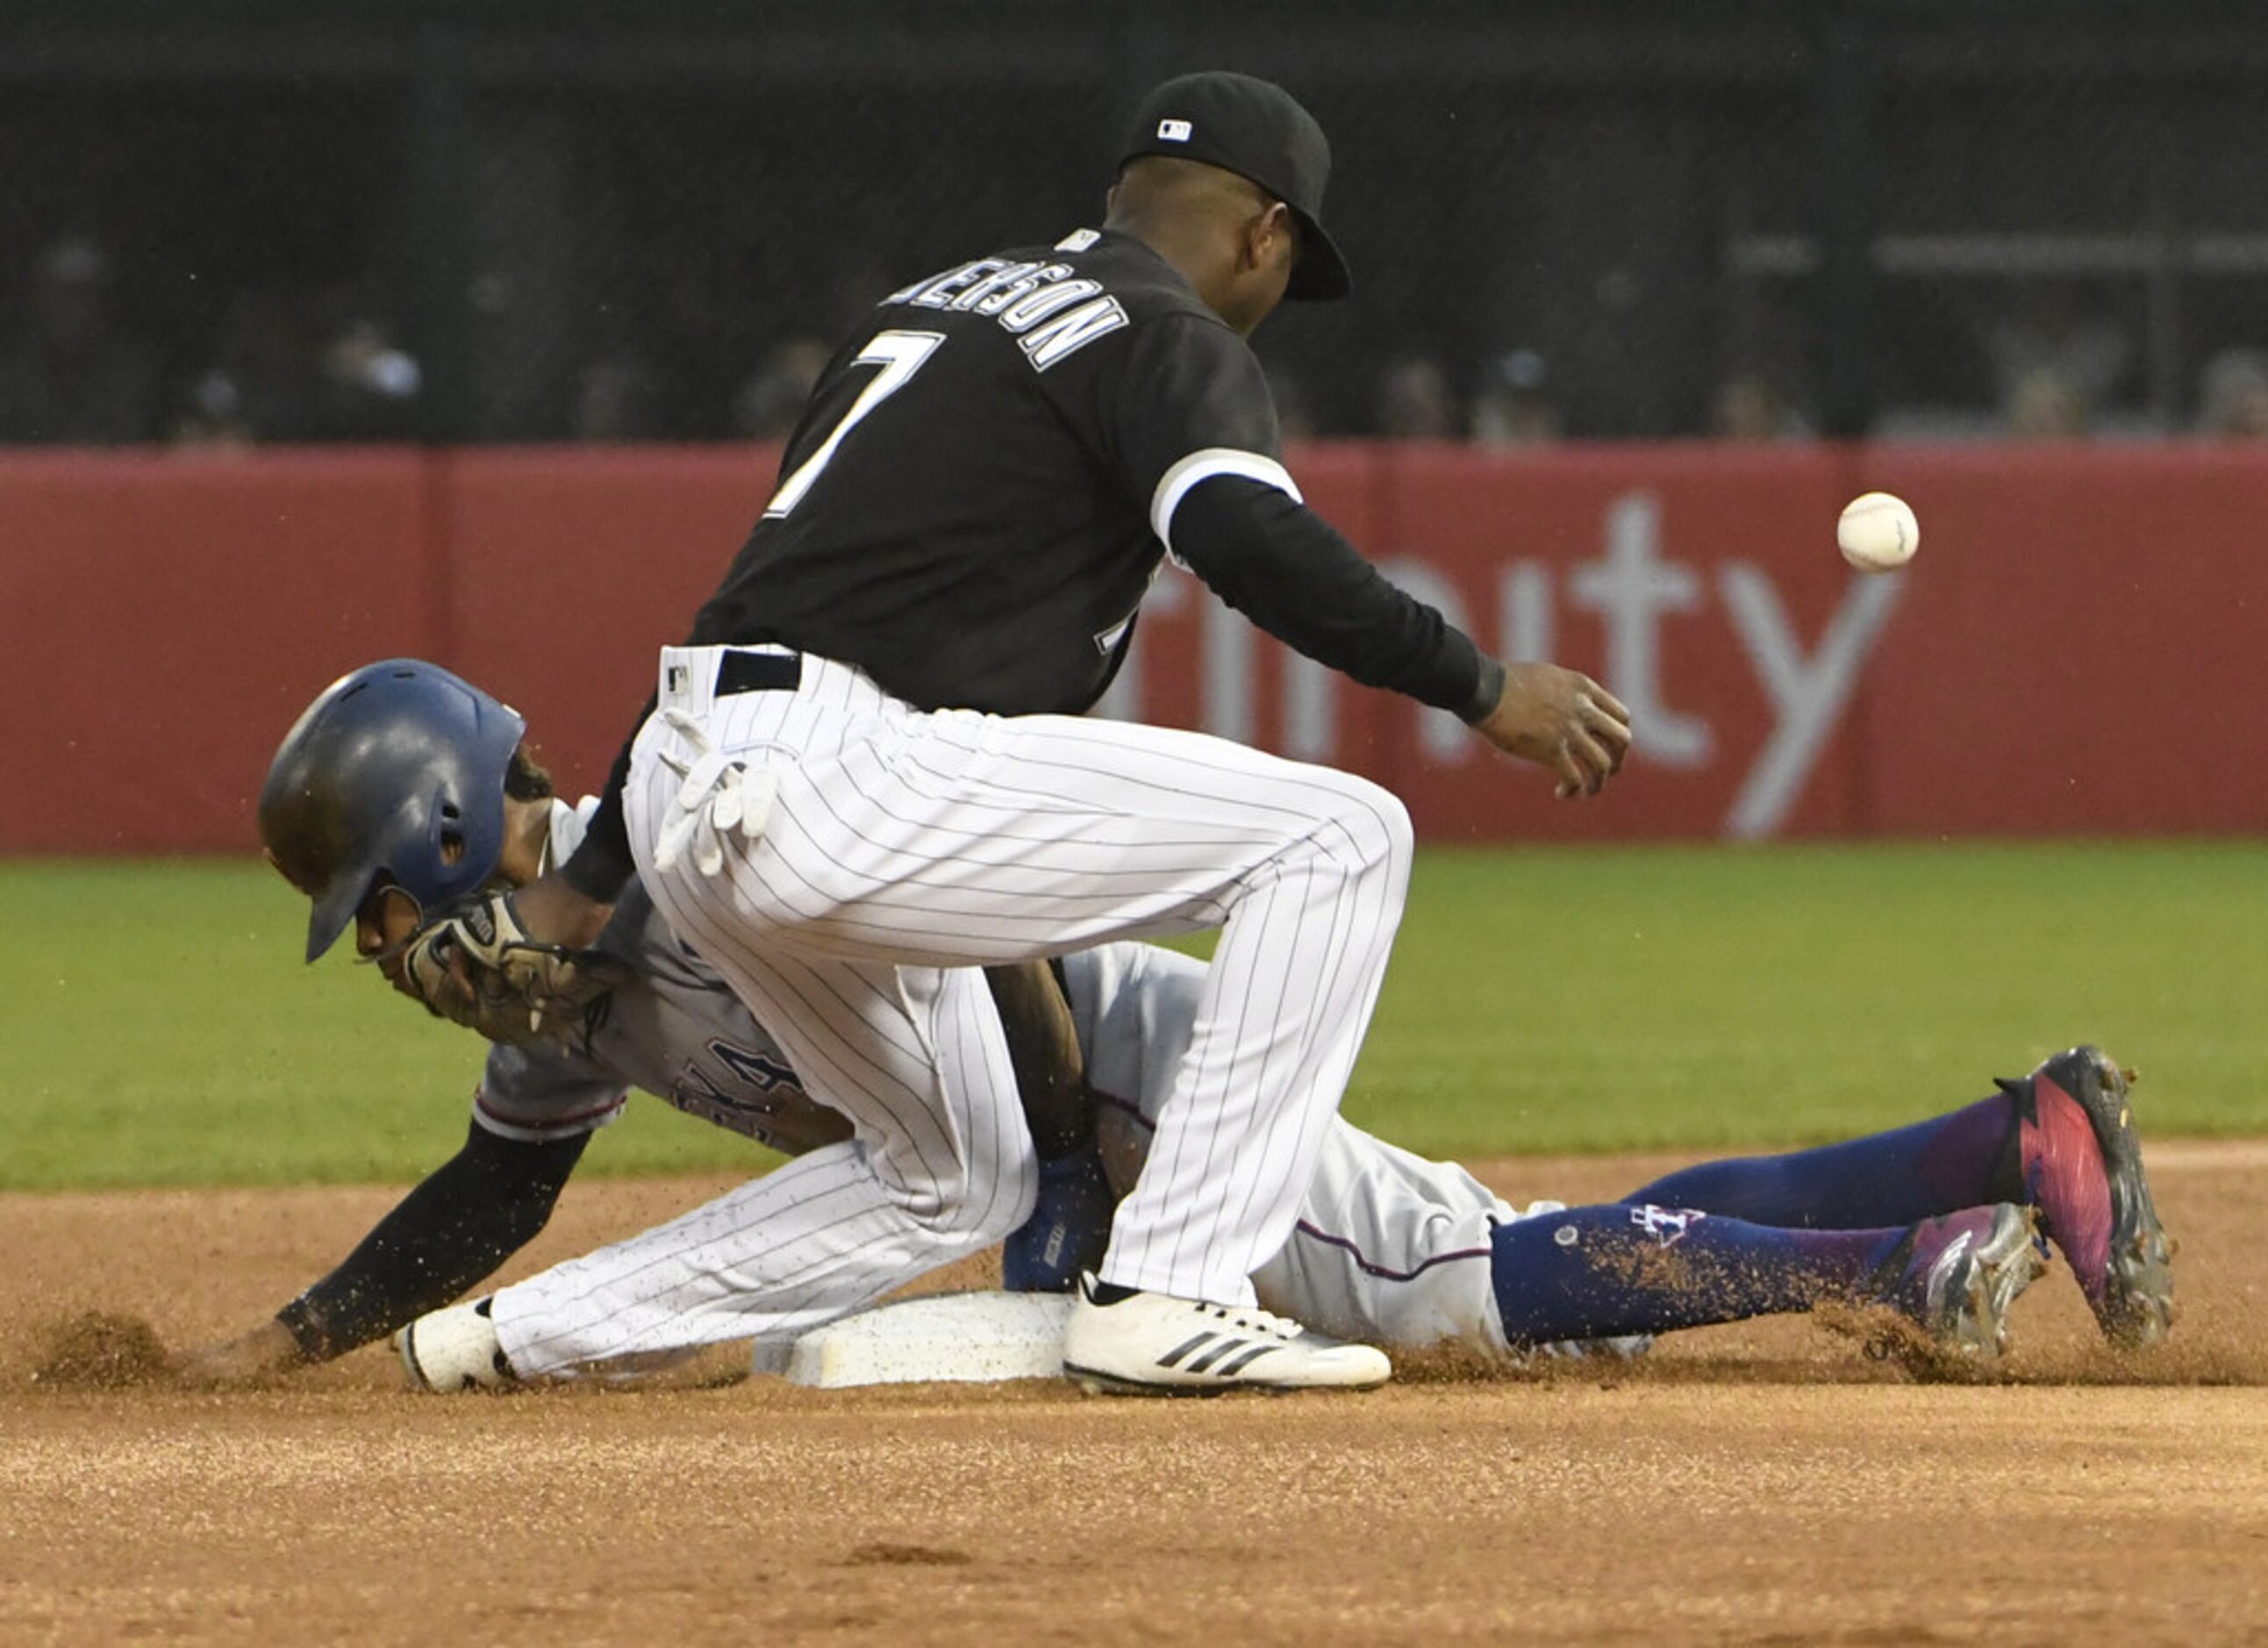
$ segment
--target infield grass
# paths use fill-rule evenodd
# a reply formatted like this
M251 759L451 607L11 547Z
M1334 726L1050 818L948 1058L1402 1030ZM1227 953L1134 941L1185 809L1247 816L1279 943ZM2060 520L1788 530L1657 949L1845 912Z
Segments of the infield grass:
M1421 855L1395 958L1345 1112L1391 1138L1427 1153L1472 1155L1802 1143L1907 1121L1974 1097L2061 1045L2095 1039L2145 1073L2137 1103L2147 1134L2268 1134L2268 853L2252 842L1429 851ZM452 1152L461 1139L481 1053L464 1032L425 1017L342 956L300 965L306 904L256 863L1 862L0 1087L10 1112L0 1188L412 1180ZM744 1142L646 1101L594 1144L585 1171L625 1173L745 1165L766 1159Z

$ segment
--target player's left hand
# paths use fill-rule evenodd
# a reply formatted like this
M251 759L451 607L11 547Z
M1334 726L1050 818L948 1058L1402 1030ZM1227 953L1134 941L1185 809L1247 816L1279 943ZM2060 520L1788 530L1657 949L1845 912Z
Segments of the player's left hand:
M192 1388L221 1388L256 1382L297 1367L304 1359L291 1334L281 1322L272 1319L234 1338L181 1352L172 1369L173 1382Z
M546 1037L571 1044L580 1032L586 1009L628 978L626 965L600 952L534 940L521 922L511 891L486 894L421 927L408 942L396 976L399 987L438 1016L470 1028L500 1045L523 1046Z
M1559 779L1556 793L1562 798L1596 794L1621 767L1631 744L1631 713L1617 698L1585 674L1548 663L1528 662L1506 665L1504 687L1494 709L1475 728L1505 752L1552 770Z

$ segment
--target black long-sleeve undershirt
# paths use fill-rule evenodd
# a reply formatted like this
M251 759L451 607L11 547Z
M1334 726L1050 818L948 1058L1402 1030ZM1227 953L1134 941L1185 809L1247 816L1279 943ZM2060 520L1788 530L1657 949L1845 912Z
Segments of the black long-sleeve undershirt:
M321 1362L367 1343L460 1297L540 1232L587 1142L587 1134L550 1142L516 1142L474 1123L461 1150L425 1179L379 1222L341 1265L279 1311L276 1319L290 1331L306 1361Z
M1473 722L1492 709L1503 680L1501 668L1438 611L1395 586L1322 518L1276 487L1237 475L1219 475L1199 483L1182 499L1168 527L1175 554L1224 601L1293 649L1366 685L1393 690Z
M632 747L640 730L658 706L658 692L651 695L632 722L615 760L599 807L587 827L583 841L561 868L561 875L578 892L599 904L613 904L635 873L635 862L628 841L622 794L628 778Z

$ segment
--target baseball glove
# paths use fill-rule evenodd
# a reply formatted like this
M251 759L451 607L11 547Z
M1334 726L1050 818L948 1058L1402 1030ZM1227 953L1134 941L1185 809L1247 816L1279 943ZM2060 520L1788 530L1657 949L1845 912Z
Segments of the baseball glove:
M510 892L497 891L445 913L414 934L403 953L402 987L437 1016L473 1029L492 1041L519 1046L546 1038L573 1045L583 1032L587 1009L630 978L628 965L601 952L531 940L519 920Z

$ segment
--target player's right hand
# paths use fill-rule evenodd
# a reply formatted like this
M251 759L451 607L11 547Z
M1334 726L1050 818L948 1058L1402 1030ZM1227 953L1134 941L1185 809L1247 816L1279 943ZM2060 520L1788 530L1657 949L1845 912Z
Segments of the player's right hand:
M1558 780L1557 793L1561 798L1596 794L1622 765L1632 743L1629 709L1597 683L1582 673L1546 662L1506 664L1504 687L1496 706L1475 728L1501 750L1554 771Z

